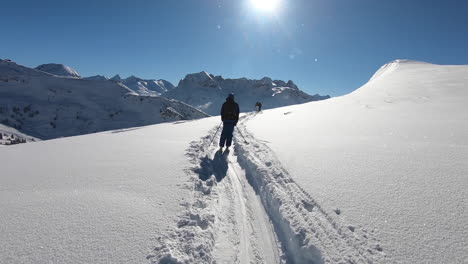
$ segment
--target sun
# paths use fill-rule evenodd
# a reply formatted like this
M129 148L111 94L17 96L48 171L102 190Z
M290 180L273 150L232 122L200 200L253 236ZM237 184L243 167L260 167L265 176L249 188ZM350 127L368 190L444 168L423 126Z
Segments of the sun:
M250 0L251 3L254 8L260 11L265 12L272 13L276 11L279 6L280 2L280 0Z

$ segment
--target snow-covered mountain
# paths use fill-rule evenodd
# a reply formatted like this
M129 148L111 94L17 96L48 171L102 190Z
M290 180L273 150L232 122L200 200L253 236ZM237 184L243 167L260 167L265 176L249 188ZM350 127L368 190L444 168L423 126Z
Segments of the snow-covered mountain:
M131 76L123 80L118 74L111 78L107 79L105 76L99 75L82 78L88 80L108 80L112 81L121 83L135 92L140 95L147 96L158 96L170 90L174 89L174 85L166 80L158 79L160 80L152 79L142 79L135 76Z
M104 80L108 80L108 78L102 75L93 75L95 76L83 77L83 79L88 80L99 80L103 81Z
M256 102L261 101L264 109L268 109L278 107L326 99L331 97L316 95L312 96L302 91L291 81L286 82L279 80L273 80L266 77L260 80L251 80L246 78L234 79L225 79L220 76L215 76L206 72L199 72L201 73L190 74L180 81L176 88L163 94L164 97L170 98L182 101L195 107L211 115L218 115L222 104L229 93L234 93L242 111L249 111L253 110Z
M50 63L48 64L42 64L35 68L37 70L49 73L58 76L68 77L77 78L81 78L80 74L75 70L68 66L61 64Z
M0 263L221 263L376 263L464 263L468 260L466 222L467 218L468 176L468 66L448 66L399 60L383 66L367 84L351 94L324 101L284 107L256 113L244 113L235 132L234 150L222 153L217 151L219 117L184 122L166 123L134 129L126 129L0 148Z
M140 96L122 84L105 80L89 80L59 77L45 72L25 67L12 62L0 60L0 122L37 138L46 139L83 134L106 130L147 125L169 121L202 118L207 115L181 102L157 97L146 97Z
M154 79L146 80L133 76L128 77L128 78L120 80L123 84L134 91L140 95L151 96L158 96L170 90L174 89L174 85L167 81L163 80L152 80Z

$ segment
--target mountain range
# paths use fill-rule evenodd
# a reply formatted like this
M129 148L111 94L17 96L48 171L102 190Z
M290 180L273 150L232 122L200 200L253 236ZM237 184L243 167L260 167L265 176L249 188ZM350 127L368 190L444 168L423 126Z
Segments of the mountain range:
M7 60L0 60L0 122L5 125L16 129L28 135L41 139L47 139L91 133L100 131L148 125L164 122L182 120L202 118L208 115L182 102L154 96L141 96L121 83L104 80L91 80L81 79L75 76L60 76L22 66Z
M310 95L300 90L294 82L290 80L286 82L281 80L273 80L269 77L265 77L259 80L243 78L233 79L216 76L205 71L197 73L188 74L180 81L176 87L168 81L161 79L144 79L134 76L123 79L118 73L110 79L101 75L97 75L83 78L89 80L108 80L120 83L124 85L140 95L147 96L161 96L170 99L175 99L186 103L210 115L218 115L220 106L222 104L229 93L234 93L242 111L253 111L256 102L261 102L264 109L268 109L290 105L322 100L330 98L328 95L322 96L317 94ZM47 68L43 65L39 66L43 69L52 69L55 71L46 71L52 74L69 77L76 77L80 75L70 67L63 65L61 69L53 64L46 64Z
M220 107L229 93L234 93L242 112L254 111L255 102L262 102L264 109L272 108L326 99L330 96L310 95L302 91L291 81L273 80L267 77L257 80L253 80L245 78L229 79L203 72L186 75L176 87L168 81L161 79L144 79L134 76L123 79L118 74L111 78L100 75L83 77L74 69L66 65L53 63L43 64L33 69L15 63L9 60L0 60L0 123L37 139L47 139L91 133L101 131L160 123L170 121L202 118L211 115L218 115Z
M330 98L330 96L310 95L302 91L290 80L286 82L265 77L259 80L254 80L245 78L231 79L225 79L221 76L215 76L206 72L199 72L201 73L189 74L173 89L161 95L173 99L179 100L188 104L211 115L219 115L220 107L229 93L235 94L235 100L239 103L241 112L254 111L256 102L261 102L264 109L280 107L290 105L322 100Z

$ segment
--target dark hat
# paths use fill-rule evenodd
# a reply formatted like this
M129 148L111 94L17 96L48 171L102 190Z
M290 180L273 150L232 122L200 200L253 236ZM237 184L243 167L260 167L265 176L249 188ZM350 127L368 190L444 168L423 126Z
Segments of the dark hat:
M232 93L230 93L227 98L228 99L234 99L234 94Z

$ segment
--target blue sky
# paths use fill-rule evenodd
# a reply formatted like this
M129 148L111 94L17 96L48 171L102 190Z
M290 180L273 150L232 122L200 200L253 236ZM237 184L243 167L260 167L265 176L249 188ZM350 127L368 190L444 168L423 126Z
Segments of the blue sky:
M362 86L380 66L391 60L405 58L440 64L468 64L468 1L394 0L282 0L278 9L273 12L265 12L254 8L249 0L171 0L57 1L53 0L31 1L17 0L2 2L0 10L0 58L8 58L20 64L32 67L45 63L62 63L72 67L85 76L100 74L110 77L117 73L124 77L134 75L144 78L161 78L176 83L187 74L204 70L228 78L248 77L257 79L267 76L275 79L292 80L302 89L312 94L318 93L336 96L348 93Z

